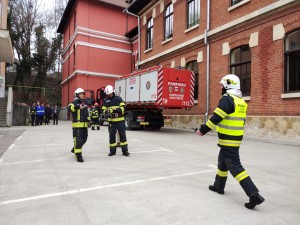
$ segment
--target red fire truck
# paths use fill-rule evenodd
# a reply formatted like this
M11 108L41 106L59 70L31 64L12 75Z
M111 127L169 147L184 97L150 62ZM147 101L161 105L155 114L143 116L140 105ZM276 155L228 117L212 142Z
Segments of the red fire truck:
M154 130L158 130L164 126L164 117L162 113L162 109L172 109L191 108L194 104L194 87L195 77L192 71L180 69L157 66L137 71L116 80L114 86L117 94L123 99L126 104L125 118L125 122L127 129L140 129L146 127L148 127ZM101 106L101 103L105 97L104 89L103 87L97 90L97 101ZM101 115L100 123L102 124L106 120L105 115Z

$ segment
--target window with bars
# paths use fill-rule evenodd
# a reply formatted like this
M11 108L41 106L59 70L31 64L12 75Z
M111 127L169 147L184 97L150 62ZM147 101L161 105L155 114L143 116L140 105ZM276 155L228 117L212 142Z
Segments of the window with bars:
M200 0L187 0L187 28L189 28L194 26L198 24L199 24L200 14Z
M300 90L300 29L295 31L294 31L286 35L285 42L285 54L284 52L285 66L284 91L285 93L294 92L299 92Z
M151 49L153 46L153 18L151 17L147 22L146 37L146 49Z
M198 63L195 59L195 61L191 61L186 64L186 69L194 72L195 76L194 94L194 100L198 101L198 95L199 89L198 91L199 85L199 68Z
M240 78L241 90L244 96L250 96L251 92L251 53L250 48L247 44L247 46L242 46L237 48L233 50L232 51L230 55L230 73L236 75Z
M166 9L164 13L164 40L166 40L172 37L173 35L173 4L170 4Z

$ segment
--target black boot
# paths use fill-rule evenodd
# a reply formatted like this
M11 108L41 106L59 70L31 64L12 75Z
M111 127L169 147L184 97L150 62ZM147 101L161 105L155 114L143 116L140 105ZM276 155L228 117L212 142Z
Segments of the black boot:
M128 157L130 154L128 151L127 152L123 152L123 155Z
M253 209L255 206L260 204L266 200L258 193L257 193L255 194L251 196L250 195L249 202L250 203L245 203L245 207L249 209Z
M74 146L71 150L71 153L74 153Z
M210 185L209 187L209 191L210 189L211 191L216 192L220 194L224 194L224 190L220 190L215 187L214 185Z
M112 156L116 154L111 152L107 155L109 156Z
M83 158L81 153L76 153L77 161L80 162L84 162Z

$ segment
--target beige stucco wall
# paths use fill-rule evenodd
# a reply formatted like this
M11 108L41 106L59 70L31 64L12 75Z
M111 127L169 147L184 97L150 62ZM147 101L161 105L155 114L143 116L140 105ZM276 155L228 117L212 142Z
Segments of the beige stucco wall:
M247 116L245 131L245 137L254 137L272 139L280 139L290 141L288 140L300 142L300 116L295 116L291 117L287 116ZM204 120L204 116L190 115L170 115L172 119L172 125L166 125L165 127L183 128L187 129L194 128L198 128L202 124Z

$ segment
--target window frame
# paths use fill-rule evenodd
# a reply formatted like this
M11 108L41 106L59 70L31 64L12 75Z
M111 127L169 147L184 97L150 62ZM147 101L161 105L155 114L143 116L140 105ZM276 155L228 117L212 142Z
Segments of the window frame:
M194 103L198 103L199 87L199 62L198 64L197 60L193 60L191 61L187 62L185 67L188 71L189 70L193 71L195 76L194 91ZM194 71L195 67L197 70L198 71ZM190 66L191 64L191 68L187 68Z
M154 24L153 17L151 17L147 20L146 27L146 50L154 48L153 47L153 32Z
M230 69L230 73L233 74L237 75L240 79L240 82L241 90L244 96L251 96L251 49L249 45L241 45L243 46L239 46L231 50L230 55L230 63L229 67ZM233 72L233 67L236 71L237 66L238 67L242 68L242 66L246 66L246 73L242 75L246 75L246 78L242 80L241 74L237 74L236 72ZM244 48L248 48L250 53L250 58L244 60L242 57L242 49ZM237 62L232 62L232 54L237 50L239 50L239 56L240 60ZM243 86L250 87L245 90L244 90ZM244 84L244 80L246 80L246 84ZM249 66L249 70L248 72L248 68ZM249 77L248 75L249 73Z
M230 8L231 7L238 4L243 1L245 0L230 0L229 3ZM235 3L235 1L236 1L236 2Z
M187 5L186 3L187 8L186 11L187 15L186 28L188 29L194 26L195 26L200 23L200 0L187 0ZM198 19L197 16L196 11L198 8ZM192 13L190 13L190 9L193 9ZM198 4L198 5L196 4L197 2ZM192 14L191 16L189 15ZM192 16L192 20L191 18Z
M296 66L296 70L298 69L299 76L300 74L300 28L292 31L287 34L286 35L284 39L284 93L296 93L300 92L300 79L298 75L297 77L297 70L295 73L293 77L291 77L290 70L291 68L289 64L290 60L292 60L297 61L292 65L298 65L298 68ZM299 34L299 46L296 46L296 49L288 49L287 51L287 42L290 37L291 36L296 33L297 33ZM291 90L290 83L295 83L295 90Z
M166 8L164 12L164 40L167 40L173 37L174 20L174 8L172 3L166 7ZM167 25L169 29L169 33L167 33ZM172 8L172 12L170 8L169 13L168 10L171 6Z

